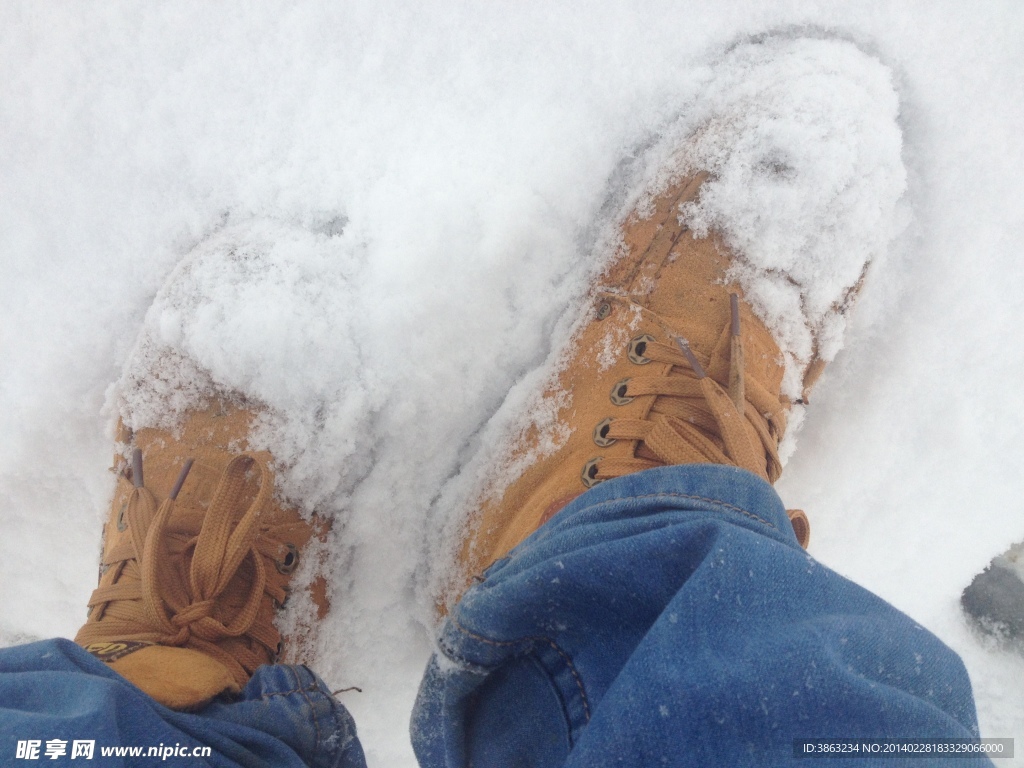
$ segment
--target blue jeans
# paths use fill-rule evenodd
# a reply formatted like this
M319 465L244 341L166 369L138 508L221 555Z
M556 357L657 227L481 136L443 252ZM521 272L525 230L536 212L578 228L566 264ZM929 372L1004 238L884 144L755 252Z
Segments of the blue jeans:
M795 738L976 737L978 729L969 680L960 659L934 636L884 601L818 563L798 546L778 497L768 484L741 470L709 464L653 469L598 485L568 505L468 591L440 631L438 649L425 674L412 719L412 742L422 766L761 766L790 763ZM213 765L363 765L351 719L304 667L264 667L237 702L220 702L197 714L175 713L154 703L76 647L61 640L0 651L0 758L15 754L16 740L90 738L110 744L211 744ZM960 767L977 761L949 760Z
M282 665L260 667L237 699L214 702L199 713L178 712L162 706L71 641L57 639L0 650L0 764L5 766L32 765L109 766L162 765L278 768L312 766L316 768L361 768L366 765L351 717L314 673L302 666ZM73 757L76 742L93 743L91 764L84 755ZM103 748L142 748L138 754L103 754ZM46 748L52 739L62 741L54 751L64 752L49 759ZM210 747L208 758L197 759L200 749ZM37 759L21 759L34 746ZM148 757L149 747L158 750Z

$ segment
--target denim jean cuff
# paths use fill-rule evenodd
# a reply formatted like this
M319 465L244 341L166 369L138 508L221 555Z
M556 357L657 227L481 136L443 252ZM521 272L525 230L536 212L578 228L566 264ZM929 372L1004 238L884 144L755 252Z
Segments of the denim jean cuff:
M514 717L525 723L541 711L543 701L558 701L547 720L564 722L565 730L557 737L570 745L586 726L594 708L594 658L601 646L573 634L600 612L593 600L620 600L627 612L650 603L650 615L616 636L607 618L598 620L592 631L622 638L654 621L662 606L686 579L684 562L699 562L714 540L724 542L737 536L762 540L767 547L800 550L784 507L771 485L748 471L719 465L697 464L652 469L601 483L575 499L487 571L485 580L468 591L439 631L437 653L427 671L414 719L414 734L434 733L417 741L421 758L447 751L449 759L455 743L465 740L482 744L471 732L455 733L467 722L480 720L468 715L476 700L499 680L511 698L527 702ZM640 599L616 591L633 580L640 591L653 593ZM677 578L662 573L666 556L674 560ZM502 718L495 710L488 710L487 717ZM627 562L632 573L620 572Z
M642 504L646 514L650 514L649 500L662 498L673 507L684 507L695 515L712 515L794 546L799 546L782 501L769 483L751 472L736 467L713 464L688 464L655 468L613 479L594 486L557 513L535 536L555 530L582 511L602 505L633 501L632 508Z
M323 681L304 665L275 664L259 667L239 696L232 700L215 703L201 713L203 717L237 723L274 737L289 745L311 768L333 768L364 765L362 751L357 738L355 724L350 714L334 697Z

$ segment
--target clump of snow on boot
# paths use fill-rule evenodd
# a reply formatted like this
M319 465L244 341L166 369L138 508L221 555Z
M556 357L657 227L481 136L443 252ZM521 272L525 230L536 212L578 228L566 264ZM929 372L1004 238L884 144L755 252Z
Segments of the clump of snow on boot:
M174 269L147 313L144 326L123 374L116 405L124 424L134 429L150 426L173 429L184 414L216 394L242 396L255 403L259 416L252 438L253 447L271 450L277 461L279 491L308 511L324 505L366 471L366 448L358 443L373 409L368 387L360 378L360 353L350 321L354 299L350 282L361 261L360 246L342 233L319 232L280 221L251 219L225 227L203 241Z
M747 300L774 334L788 360L784 393L800 398L803 370L814 357L830 362L842 345L847 310L869 265L883 256L905 220L897 204L906 189L906 173L901 159L902 137L897 121L899 104L888 67L844 40L773 36L736 45L709 69L705 85L651 153L647 166L651 186L643 192L649 200L677 174L706 170L712 173L697 201L682 206L681 218L701 237L716 229L735 254L731 276L743 286Z

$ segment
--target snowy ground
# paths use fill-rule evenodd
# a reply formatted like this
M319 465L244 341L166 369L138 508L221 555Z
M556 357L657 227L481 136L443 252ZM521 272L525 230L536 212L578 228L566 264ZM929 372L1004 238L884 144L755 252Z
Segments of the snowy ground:
M1024 296L1024 173L1024 8L1014 0L967 7L957 3L628 3L574 4L396 4L385 10L370 2L243 5L7 2L0 6L0 361L0 580L7 596L0 614L0 644L75 632L94 581L100 525L108 492L113 390L159 288L184 257L211 233L256 232L282 246L258 293L223 315L186 318L241 343L202 350L226 380L298 413L288 427L338 459L329 472L312 463L295 480L343 521L333 586L336 610L325 627L318 670L336 687L360 686L365 693L345 693L373 765L413 765L406 730L409 708L430 647L427 540L445 513L436 499L457 496L459 470L494 437L484 427L516 382L517 397L528 389L592 268L588 250L618 161L680 109L704 66L731 42L765 30L805 25L851 38L891 67L900 101L909 224L867 286L845 346L819 387L779 488L785 502L812 516L812 554L907 611L963 655L974 682L983 735L1024 739L1024 660L983 642L969 630L958 608L958 593L993 556L1024 537L1021 377L1024 346L1014 342ZM269 301L273 293L309 297L306 310ZM244 340L263 338L261 357Z

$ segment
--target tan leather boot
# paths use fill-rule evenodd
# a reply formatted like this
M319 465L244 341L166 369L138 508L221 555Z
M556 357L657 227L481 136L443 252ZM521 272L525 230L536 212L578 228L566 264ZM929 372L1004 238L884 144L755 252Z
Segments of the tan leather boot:
M679 222L679 206L697 198L706 173L679 179L656 199L651 216L632 215L623 226L624 248L589 299L589 315L565 356L556 380L543 397L558 414L545 429L533 428L513 448L506 465L527 467L512 483L490 489L479 505L479 515L461 552L462 579L453 596L577 496L601 481L654 467L687 463L731 463L774 483L782 469L777 449L785 431L790 401L782 395L783 357L772 335L743 300L743 290L725 279L731 256L715 235L699 240ZM798 540L806 547L810 528L802 511L789 513ZM815 361L807 369L815 378L823 367Z
M274 623L276 611L284 604L304 547L323 526L320 521L309 522L275 498L270 454L247 451L246 439L255 413L240 402L217 400L187 415L178 431L146 428L132 434L122 427L122 441L132 446L131 461L115 456L118 483L105 529L99 584L89 601L89 616L74 640L162 704L177 709L195 709L220 693L240 691L258 666L276 661L284 647ZM314 585L314 599L322 612L326 610L323 580Z

